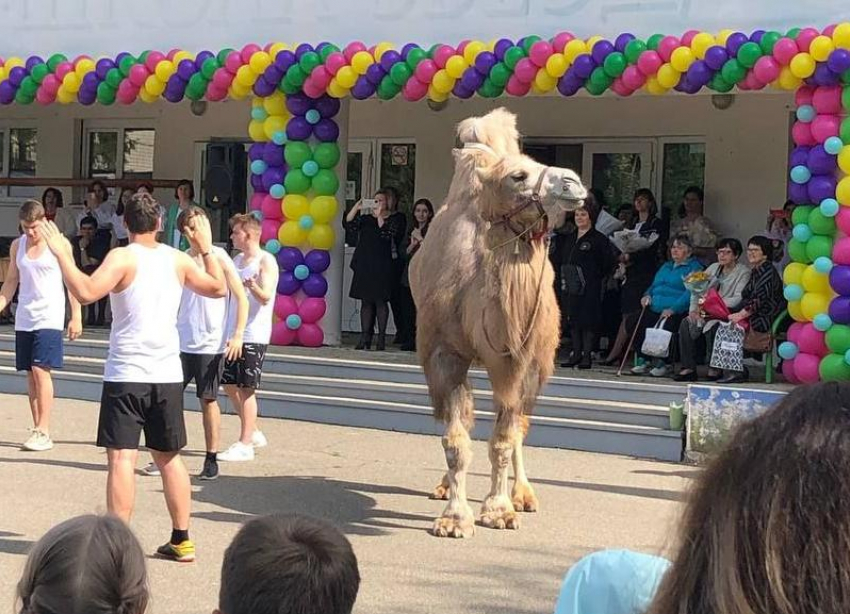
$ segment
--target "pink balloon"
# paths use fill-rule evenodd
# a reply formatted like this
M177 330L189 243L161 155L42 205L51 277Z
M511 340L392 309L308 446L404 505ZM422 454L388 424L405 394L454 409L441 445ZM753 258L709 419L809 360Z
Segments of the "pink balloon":
M287 295L277 294L275 299L274 308L274 313L279 319L284 320L290 315L297 314L298 312L298 305L295 299L291 296Z
M798 47L801 52L809 52L810 48L811 42L821 34L815 28L803 28L800 32L796 40Z
M522 82L526 84L531 84L534 80L538 71L538 67L528 58L522 58L516 65L514 75Z
M228 93L227 88L221 88L211 83L207 90L206 98L211 101L218 101L223 100L227 97Z
M811 132L813 137L817 143L824 143L826 140L839 134L841 123L841 118L836 115L818 115L811 123Z
M838 214L835 219L838 227L845 235L850 235L850 207L841 207Z
M783 361L782 366L782 373L787 382L797 385L801 383L795 372L795 360L789 360Z
M421 82L430 84L434 76L439 69L434 61L430 59L425 59L418 64L414 72L415 77Z
M799 344L799 339L804 327L804 323L800 322L794 322L789 328L787 334L787 339L795 344Z
M636 90L642 87L646 81L645 75L641 72L637 66L631 65L627 67L622 76L622 80L625 85L632 90Z
M226 68L218 68L213 75L212 84L216 87L226 90L231 84L234 78L234 77Z
M168 60L173 61L173 60L176 55L176 54L180 52L180 49L174 48L168 52L167 57Z
M634 90L625 85L622 78L617 77L613 82L611 86L612 91L621 96L627 97L633 94Z
M834 263L840 265L850 265L850 237L844 237L835 242L832 257ZM840 215L846 208L842 207L839 213Z
M327 88L332 78L332 76L323 65L318 65L312 72L310 76L317 86L323 90Z
M307 78L302 87L304 94L313 99L317 99L321 97L325 92L325 88L320 86L312 77L312 75Z
M152 74L155 70L157 65L167 57L158 51L151 51L148 55L145 61L145 65Z
M252 196L250 203L250 211L258 211L262 209L263 201L266 195L265 193L255 192Z
M771 83L779 78L781 70L780 62L769 56L762 56L756 63L754 67L754 73L760 82L767 84Z
M762 89L765 84L758 79L755 75L753 71L749 71L744 80L743 84L739 84L739 87L744 86L742 89L749 90L755 90Z
M335 75L341 68L348 65L346 58L341 52L333 52L328 57L325 63L325 68L331 75Z
M838 86L817 87L814 92L812 103L817 113L825 115L842 113L842 88Z
M823 31L823 35L830 37L832 37L837 27L837 24L829 24Z
M534 43L531 47L529 53L529 57L531 60L537 67L541 68L545 66L547 61L553 54L553 50L552 46L548 41L541 40Z
M303 324L296 333L298 341L303 347L321 347L324 340L324 335L321 328L314 324Z
M457 48L457 54L462 56L465 52L466 47L468 46L471 41L470 39L463 39L459 44Z
M814 92L814 88L810 86L802 86L796 91L795 96L795 103L797 107L807 105L811 105L813 102Z
M346 46L343 52L346 60L350 63L355 54L361 51L365 51L368 49L364 43L357 41L351 43Z
M575 39L575 37L572 33L568 32L561 32L555 36L552 42L552 45L556 53L562 53L569 42Z
M682 43L676 36L667 36L661 40L658 46L658 52L664 62L669 62L673 53Z
M139 89L133 85L130 81L125 79L120 84L116 96L118 101L123 104L132 104L138 95Z
M261 242L263 243L278 238L278 234L280 226L280 220L264 219L261 226Z
M817 330L812 323L804 323L803 327L798 336L797 344L801 353L814 355L820 357L825 356L829 351L825 341L825 333Z
M307 297L301 304L299 310L299 315L301 316L303 323L310 324L315 324L324 317L327 307L325 299L313 297Z
M689 30L682 35L681 41L681 45L686 47L690 47L696 35L700 33L699 30Z
M793 369L794 373L801 383L808 384L815 383L820 380L819 367L821 359L817 356L800 352L793 361L794 365Z
M443 45L438 47L434 53L433 59L437 66L441 69L445 68L448 59L455 55L455 49L447 45Z
M60 81L63 80L66 75L74 70L73 65L69 62L66 61L59 64L57 66L55 73L57 77Z
M296 332L289 329L284 322L278 322L273 325L271 338L271 342L273 345L286 346L294 344L297 336Z
M638 58L637 66L641 73L647 77L656 75L658 71L664 62L658 52L650 50L646 50Z
M129 81L135 86L140 88L144 85L147 78L150 74L144 65L137 64L132 66L129 73Z
M41 89L43 89L50 95L55 98L56 93L57 93L61 83L55 75L49 74L43 80Z
M792 130L792 137L795 145L811 147L817 145L817 141L812 134L811 124L798 121L794 123Z
M48 105L55 101L55 94L52 95L48 92L42 87L37 90L36 96L36 100L39 104L44 105Z
M428 93L428 84L423 83L414 77L414 78L408 80L405 84L402 91L405 100L414 102L422 99Z
M527 95L531 87L529 83L524 83L518 79L514 73L509 79L506 85L506 91L509 95L521 97Z
M239 52L233 51L226 56L225 61L225 67L228 72L235 76L239 69L243 64L247 64L247 62L243 63L242 58Z
M282 204L280 199L277 199L268 194L263 197L261 208L264 220L276 220L278 221L283 219Z
M247 44L241 50L240 54L243 64L248 64L253 54L262 50L260 46L256 44Z
M787 38L781 38L775 45L773 51L773 56L781 66L788 66L799 51L797 44L793 39Z

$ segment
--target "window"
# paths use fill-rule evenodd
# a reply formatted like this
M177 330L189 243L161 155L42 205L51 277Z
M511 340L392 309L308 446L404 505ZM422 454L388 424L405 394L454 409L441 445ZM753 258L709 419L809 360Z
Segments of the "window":
M3 177L18 178L35 178L37 161L37 130L33 128L11 128L4 130L0 130L0 167ZM31 186L9 186L0 189L0 195L12 197L28 197L36 195L38 188Z
M410 218L412 214L412 206L415 196L416 145L412 143L382 142L380 146L380 157L379 184L381 188L389 186L396 188L399 193L399 203L398 210L403 212Z
M149 180L153 178L153 170L155 139L155 130L139 128L98 129L87 130L86 147L86 177L91 178L126 179Z
M688 187L693 186L703 187L705 182L705 144L701 142L668 142L663 145L662 205L670 209L674 217L681 203L683 193Z

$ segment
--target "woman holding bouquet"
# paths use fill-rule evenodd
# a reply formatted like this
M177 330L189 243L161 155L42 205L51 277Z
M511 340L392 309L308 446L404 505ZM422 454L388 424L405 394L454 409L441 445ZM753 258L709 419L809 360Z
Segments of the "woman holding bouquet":
M750 279L750 269L738 261L743 251L740 241L733 238L724 238L719 241L716 248L717 262L709 266L707 270L701 273L705 279L701 283L691 279L693 275L685 279L686 286L690 286L691 296L688 317L682 321L679 330L679 343L681 363L681 369L674 379L681 382L697 382L698 339L705 337L707 353L711 354L717 324L721 320L712 314L702 314L701 305L706 293L713 289L719 296L730 314L740 308L743 298L743 291ZM720 379L722 373L714 369L709 369L708 378L712 382Z

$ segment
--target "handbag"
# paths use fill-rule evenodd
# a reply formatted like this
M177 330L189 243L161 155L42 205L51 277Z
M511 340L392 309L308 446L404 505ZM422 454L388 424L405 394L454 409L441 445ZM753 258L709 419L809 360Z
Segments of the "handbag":
M743 348L745 351L762 354L766 353L771 351L773 339L770 332L762 332L756 331L751 328L746 333L743 344Z
M672 337L672 333L663 328L668 318L661 318L654 327L646 330L646 335L640 351L645 355L657 358L667 358L669 354Z
M572 264L571 259L579 242L578 237L571 250L566 263L562 264L561 271L561 276L562 292L570 296L584 296L586 285L586 280L583 269L578 265Z
M710 368L740 372L744 370L743 361L745 330L741 326L726 322L721 322L716 333L710 361Z

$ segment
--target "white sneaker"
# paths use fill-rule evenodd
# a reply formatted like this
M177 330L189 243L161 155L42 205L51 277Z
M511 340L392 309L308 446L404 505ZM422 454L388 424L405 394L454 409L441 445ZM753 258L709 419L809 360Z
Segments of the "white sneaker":
M639 364L631 369L630 373L634 375L643 375L647 373L648 369L647 364Z
M251 461L255 459L254 446L237 442L233 444L225 451L217 455L217 459L220 461L229 462L240 462Z
M141 473L148 476L157 477L161 475L159 468L157 467L155 463L151 462L141 469Z
M265 436L260 430L255 430L252 435L252 444L255 449L266 447L268 444L267 438Z
M667 365L660 365L662 366L655 367L650 370L650 376L658 378L664 377L668 375L668 369Z
M54 446L53 442L47 434L37 429L33 429L31 435L22 446L23 449L29 451L46 451L52 449Z

